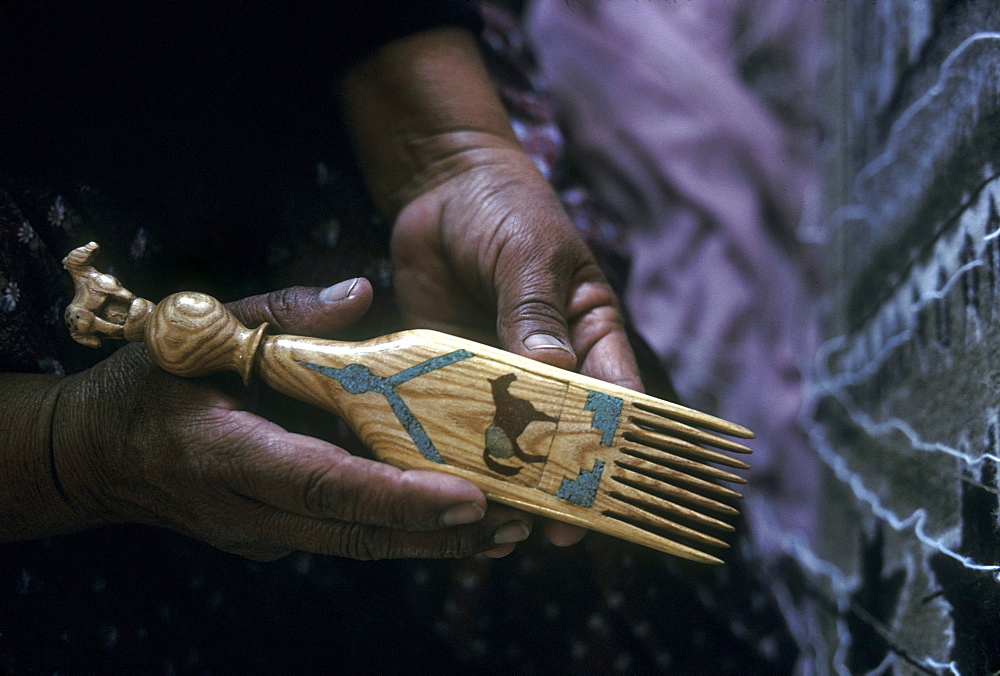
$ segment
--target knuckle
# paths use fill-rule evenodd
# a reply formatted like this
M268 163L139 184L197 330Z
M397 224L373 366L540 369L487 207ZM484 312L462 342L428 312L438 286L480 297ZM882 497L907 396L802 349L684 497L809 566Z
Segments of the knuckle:
M487 550L495 546L492 542L493 531L491 527L480 524L447 529L435 532L429 540L414 548L400 550L396 556L403 557L413 557L417 556L425 558L450 559L466 558Z
M359 560L370 561L388 558L388 552L384 542L385 538L380 535L380 530L370 528L358 523L345 523L339 532L338 543L343 556Z
M493 536L496 528L495 524L491 525L485 523L451 530L445 533L438 552L438 558L466 558L490 550L496 546L493 541Z
M528 298L522 300L515 304L513 308L512 317L521 321L535 321L548 323L553 322L563 323L563 316L559 309L550 302L544 299L532 298Z
M389 528L408 529L420 526L418 522L423 515L411 502L405 499L406 493L403 485L388 478L386 473L398 470L366 461L362 471L356 463L357 459L350 456L313 473L306 488L305 498L307 508L325 516L349 522L356 522L376 528Z
M533 299L523 299L518 302L508 311L501 311L498 316L497 328L500 336L512 337L518 335L522 336L532 333L543 333L558 337L565 341L565 337L569 335L569 328L563 312L551 303L545 300Z
M377 515L381 525L390 528L409 531L426 529L436 522L437 516L436 510L428 510L412 498L411 484L408 475L403 473L398 482L382 486L377 490L372 490L368 496L369 502L368 514Z
M381 509L376 488L367 483L352 470L351 463L354 458L331 458L328 464L315 468L309 473L300 489L302 505L306 513L325 518L351 523L355 522L368 523L383 518L385 509Z
M240 430L232 430L227 433L225 431L209 443L192 448L184 454L184 471L189 475L189 479L204 489L216 493L225 494L234 486L247 485L252 482L251 474L248 470L246 457L242 452L247 442L247 433Z
M306 512L312 514L319 514L329 516L339 516L343 511L343 500L333 495L331 488L331 477L332 473L329 468L321 468L310 473L302 489L302 503Z
M287 323L292 317L296 303L295 298L297 294L297 289L291 288L285 288L280 290L272 292L266 295L265 306L266 309L264 321L271 323L277 330L282 331L288 330Z
M438 558L465 558L487 550L494 546L492 542L492 534L488 531L480 529L470 532L457 532L447 533L440 544L437 554Z

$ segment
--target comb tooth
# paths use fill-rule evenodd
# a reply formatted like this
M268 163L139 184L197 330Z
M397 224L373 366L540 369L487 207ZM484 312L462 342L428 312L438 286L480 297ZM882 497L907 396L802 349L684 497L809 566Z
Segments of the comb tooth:
M662 531L705 546L728 549L729 545L723 541L688 527L655 515L644 509L631 503L613 491L607 496L613 500L614 505L603 512L606 515L649 530Z
M695 472L719 480L743 484L747 483L746 479L721 469L687 458L668 453L661 449L652 448L647 446L639 449L625 447L621 450L629 455L636 456L667 467L679 468L685 471Z
M752 449L743 444L717 436L705 431L677 421L661 417L657 418L642 416L634 416L629 419L638 424L692 439L696 441L722 449L735 452L747 454L753 453Z
M665 482L664 479L675 478L670 475L681 473L666 469L652 463L628 456L624 456L615 462L616 466L626 471L624 475L635 481L640 481L637 477L642 477L643 486L648 485L648 490L698 507L707 511L712 511L729 516L735 516L739 514L738 510L727 504L717 501L698 493ZM703 482L717 488L722 488L708 482Z
M755 439L755 435L751 430L732 422L678 405L664 401L650 398L634 404L638 409L676 420L679 420L735 437L747 439Z
M630 522L626 519L615 516L608 512L604 512L601 517L614 522L614 532L633 541L655 549L701 563L716 565L724 563L722 559L707 553L690 545L681 543L657 533L652 532L647 528Z
M628 473L613 477L618 486L611 493L619 493L637 507L643 508L655 515L661 512L674 516L682 518L691 523L727 532L734 532L735 528L730 524L676 503L656 494L661 484L650 478L634 473Z
M721 464L740 469L749 469L749 465L742 461L712 450L703 448L693 443L664 434L640 428L636 428L624 434L626 440L664 450L676 450L699 458L704 460Z
M721 497L733 499L742 499L743 495L733 490L690 474L682 472L649 459L631 449L623 449L623 454L618 464L627 463L629 467L665 480L685 484L706 493L710 493Z

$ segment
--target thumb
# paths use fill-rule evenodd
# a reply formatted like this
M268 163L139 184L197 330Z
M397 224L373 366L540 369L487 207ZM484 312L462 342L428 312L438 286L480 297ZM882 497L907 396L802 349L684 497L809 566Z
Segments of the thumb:
M497 275L497 334L504 349L561 368L572 369L576 366L577 358L570 341L566 312L568 282L572 277L572 271L563 271L564 264L560 264L560 256L537 253L520 258L520 264L509 266Z
M272 326L272 332L321 337L329 336L352 325L362 317L371 305L373 292L368 280L360 277L343 281L324 289L312 287L291 287L243 299L226 305L229 310L247 326L254 327L266 322Z

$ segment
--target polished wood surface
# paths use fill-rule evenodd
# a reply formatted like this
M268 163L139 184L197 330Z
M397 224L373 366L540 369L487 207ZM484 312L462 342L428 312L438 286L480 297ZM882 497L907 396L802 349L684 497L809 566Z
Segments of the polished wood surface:
M95 271L90 264L98 246L92 244L71 253L66 264L77 284L77 297L67 310L67 322L75 339L89 345L100 344L100 337L143 339L157 364L175 375L193 377L230 369L248 382L253 375L276 390L339 415L380 460L404 468L423 468L452 473L478 484L490 499L697 561L717 564L721 559L705 550L727 547L719 537L734 530L724 519L739 513L730 503L741 496L717 481L745 483L741 477L717 465L740 469L748 465L720 450L747 454L751 449L727 437L753 438L744 427L694 410L468 340L429 330L406 331L363 342L344 342L289 335L267 336L266 327L244 328L216 299L197 293L176 293L155 305L130 295L111 277Z

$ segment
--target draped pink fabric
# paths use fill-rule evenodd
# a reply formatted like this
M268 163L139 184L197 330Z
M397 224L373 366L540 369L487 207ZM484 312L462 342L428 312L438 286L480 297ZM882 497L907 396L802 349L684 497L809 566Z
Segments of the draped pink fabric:
M802 364L807 362L814 332L813 266L809 259L809 241L816 239L816 127L813 119L819 18L817 4L798 0L665 2L634 2L610 0L537 0L527 20L547 83L555 96L573 160L600 201L622 221L633 267L626 301L638 327L670 372L683 402L743 423L758 432L747 494L749 516L761 545L777 547L787 532L808 528L815 473L801 416L803 405Z

